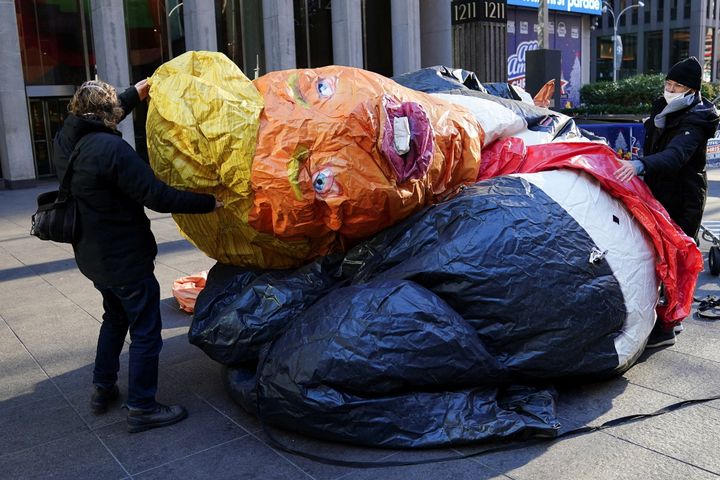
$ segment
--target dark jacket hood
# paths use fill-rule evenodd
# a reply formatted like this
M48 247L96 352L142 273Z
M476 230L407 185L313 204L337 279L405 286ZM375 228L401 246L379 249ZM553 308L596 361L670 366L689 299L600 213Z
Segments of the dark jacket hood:
M63 124L62 131L62 135L67 139L69 146L73 147L82 137L90 133L100 132L113 134L122 136L120 132L114 129L109 128L101 121L79 117L77 115L70 113Z

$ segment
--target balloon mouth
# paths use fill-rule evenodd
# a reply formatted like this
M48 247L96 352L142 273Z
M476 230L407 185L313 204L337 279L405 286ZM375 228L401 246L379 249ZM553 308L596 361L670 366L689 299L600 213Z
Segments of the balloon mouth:
M385 113L384 132L381 139L380 149L391 165L399 182L421 178L427 173L433 154L434 148L432 127L424 108L416 102L400 102L389 96L383 96L383 112Z

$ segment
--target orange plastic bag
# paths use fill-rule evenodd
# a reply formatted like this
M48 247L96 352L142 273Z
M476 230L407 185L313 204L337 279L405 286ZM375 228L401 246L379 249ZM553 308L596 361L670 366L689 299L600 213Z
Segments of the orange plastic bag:
M180 309L189 313L193 313L197 297L204 287L205 287L207 278L207 271L203 271L193 275L182 277L174 281L172 289L173 296L175 297L178 302Z

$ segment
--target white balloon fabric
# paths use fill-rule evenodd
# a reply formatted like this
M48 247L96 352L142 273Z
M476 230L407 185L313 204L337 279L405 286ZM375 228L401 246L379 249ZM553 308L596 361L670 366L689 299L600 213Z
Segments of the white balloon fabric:
M439 93L434 93L432 95L443 100L463 107L471 112L482 129L485 133L485 137L483 143L484 146L498 139L510 136L514 136L527 129L527 123L523 118L504 106L494 101L482 98L470 96Z
M587 174L574 170L558 170L538 173L517 175L541 189L568 212L589 235L597 246L597 250L589 253L589 261L603 258L607 261L620 285L627 313L627 317L615 340L615 347L618 360L618 370L626 370L643 350L647 338L655 323L657 316L655 308L657 304L659 284L655 271L655 251L644 230L627 210L625 206L602 189L596 180Z

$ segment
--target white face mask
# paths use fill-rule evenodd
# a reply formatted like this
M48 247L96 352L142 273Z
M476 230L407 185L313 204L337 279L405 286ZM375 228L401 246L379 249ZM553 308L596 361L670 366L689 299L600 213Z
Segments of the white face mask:
M664 91L663 95L668 105L672 102L672 101L685 95L688 92L672 92Z

